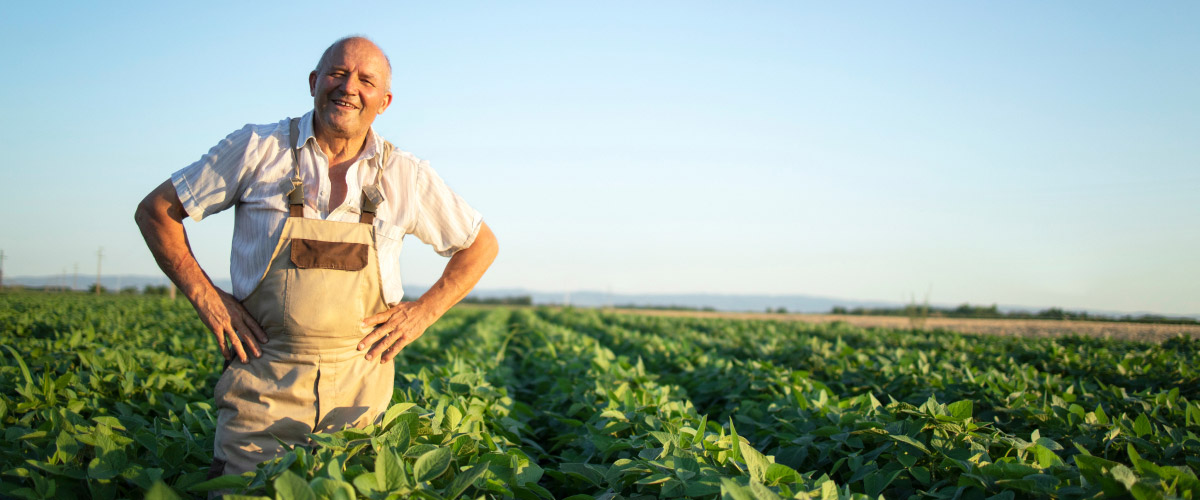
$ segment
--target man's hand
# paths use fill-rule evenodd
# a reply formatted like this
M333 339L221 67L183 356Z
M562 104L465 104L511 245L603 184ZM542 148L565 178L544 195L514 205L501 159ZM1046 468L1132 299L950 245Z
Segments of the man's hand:
M430 326L455 304L464 298L494 260L498 252L498 243L487 223L482 224L472 245L457 252L450 259L441 277L421 298L414 302L402 302L383 312L363 319L363 327L375 325L375 329L359 343L358 350L370 349L365 357L369 360L379 357L382 363L390 362L401 350L421 336L425 331Z
M440 315L434 314L417 302L402 302L387 310L364 319L363 326L376 326L359 344L358 350L370 349L365 357L368 361L379 357L381 363L390 362L401 350L421 336L427 328L435 322Z
M234 355L243 363L248 363L250 354L257 359L263 354L258 344L266 344L268 340L266 333L236 298L214 286L211 293L207 293L192 303L202 321L214 334L223 357L230 361Z

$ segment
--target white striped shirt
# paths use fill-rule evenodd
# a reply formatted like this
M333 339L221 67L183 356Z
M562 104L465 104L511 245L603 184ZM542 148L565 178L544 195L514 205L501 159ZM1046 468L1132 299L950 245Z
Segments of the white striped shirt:
M197 161L170 176L187 214L196 221L235 206L235 220L230 267L234 296L240 300L249 295L264 275L288 214L286 198L294 168L288 140L289 119L272 124L246 126L228 136ZM413 234L445 257L472 245L483 219L480 215L448 187L425 161L396 148L391 153L380 186L384 201L378 205L374 225L384 299L389 305L399 302L404 295L398 262L405 234ZM385 141L371 129L368 133L365 149L346 174L347 193L343 205L330 209L329 161L314 139L311 110L300 119L299 166L304 185L304 217L349 222L359 221L362 187L374 182Z

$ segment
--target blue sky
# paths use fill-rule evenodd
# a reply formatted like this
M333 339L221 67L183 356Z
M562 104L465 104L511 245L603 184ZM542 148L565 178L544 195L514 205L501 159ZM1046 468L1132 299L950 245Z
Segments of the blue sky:
M398 146L430 161L450 185L483 213L501 241L501 255L480 287L629 292L793 293L897 301L929 292L932 301L1200 314L1200 163L1200 5L1193 2L817 3L790 2L420 3L227 3L9 4L0 7L0 53L6 69L0 83L9 110L0 130L4 151L0 238L8 276L94 272L96 247L105 247L105 273L152 274L158 272L132 221L132 209L145 193L244 123L268 123L312 108L305 78L326 45L343 35L359 33L373 37L393 59L395 101L375 127ZM212 277L227 276L231 213L187 225L194 249ZM436 280L444 261L414 239L402 260L408 283Z

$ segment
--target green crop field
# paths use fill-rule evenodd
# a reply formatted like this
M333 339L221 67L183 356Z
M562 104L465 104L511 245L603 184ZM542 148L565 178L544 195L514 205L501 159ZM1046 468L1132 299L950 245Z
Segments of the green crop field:
M1200 369L1197 364L1200 341L1180 336L1157 345L1074 337L1027 339L747 320L654 317L571 309L456 308L399 357L394 403L379 426L324 435L249 474L206 481L215 422L211 391L223 364L211 337L186 302L146 297L0 293L0 430L0 498L202 498L212 489L265 498L863 498L1200 498Z

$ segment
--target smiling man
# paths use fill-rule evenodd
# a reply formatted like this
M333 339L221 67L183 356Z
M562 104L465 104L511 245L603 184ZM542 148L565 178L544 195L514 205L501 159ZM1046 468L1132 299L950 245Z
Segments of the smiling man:
M289 445L307 443L307 434L368 425L377 420L390 402L394 380L393 358L472 289L497 255L497 241L478 213L450 189L427 163L390 145L370 127L391 103L391 65L382 50L365 37L347 37L329 46L308 78L314 109L305 115L265 125L248 125L229 135L196 162L176 172L144 198L134 217L157 263L186 296L217 341L227 365L215 389L218 414L212 475L242 473L285 451L276 438ZM197 221L233 206L236 214L231 256L232 293L217 288L193 257L182 222L187 215ZM450 260L436 284L416 301L403 302L398 259L404 235L413 234Z

